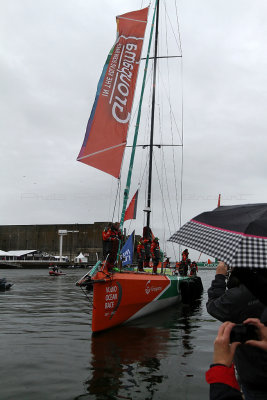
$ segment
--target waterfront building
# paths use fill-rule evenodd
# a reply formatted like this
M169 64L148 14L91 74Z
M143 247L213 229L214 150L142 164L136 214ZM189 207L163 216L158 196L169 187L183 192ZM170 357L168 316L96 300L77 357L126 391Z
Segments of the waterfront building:
M71 261L81 253L88 259L88 262L95 262L97 257L102 258L102 230L107 226L108 222L95 222L92 224L60 224L54 225L50 224L40 225L0 225L0 249L5 252L26 249L34 249L43 254L59 256L59 244L60 240L59 231L67 231L62 240L62 255L66 257Z

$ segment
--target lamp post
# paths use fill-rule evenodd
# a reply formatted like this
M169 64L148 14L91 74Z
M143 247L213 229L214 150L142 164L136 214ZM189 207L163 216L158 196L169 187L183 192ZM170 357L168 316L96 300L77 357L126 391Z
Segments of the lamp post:
M65 236L69 233L79 233L79 231L67 230L58 230L59 240L59 250L60 262L62 261L62 257L63 241L63 237Z

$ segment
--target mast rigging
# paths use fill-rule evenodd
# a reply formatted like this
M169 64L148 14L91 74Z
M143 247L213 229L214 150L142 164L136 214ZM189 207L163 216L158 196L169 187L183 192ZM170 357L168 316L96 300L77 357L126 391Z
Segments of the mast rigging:
M156 80L157 74L157 62L158 42L158 38L159 16L159 0L158 0L156 4L156 19L155 42L154 57L153 80L153 88L152 99L151 122L150 140L149 159L149 169L148 186L147 201L147 205L145 211L147 214L147 218L146 224L149 229L150 225L151 202L152 173L153 150L154 127L155 113Z

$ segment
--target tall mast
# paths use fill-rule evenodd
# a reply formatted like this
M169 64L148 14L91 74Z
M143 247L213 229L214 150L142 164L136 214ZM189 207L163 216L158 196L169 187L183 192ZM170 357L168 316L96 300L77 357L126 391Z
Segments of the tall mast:
M158 40L159 11L159 0L156 3L157 10L156 19L155 42L154 57L153 80L152 106L151 117L151 128L150 135L149 158L149 168L148 185L147 202L147 206L145 211L147 212L147 224L146 222L147 227L150 227L151 200L152 175L152 171L153 149L154 130L155 98L156 91L157 63Z
M124 191L124 197L121 217L120 224L120 228L122 229L124 221L125 213L130 189L132 173L135 155L136 145L139 131L141 115L142 105L145 87L147 73L148 69L148 65L150 57L150 52L153 36L155 21L157 8L155 7L153 14L152 24L151 27L147 53L145 66L142 86L140 99L139 104L136 124L134 136L133 144L128 172L127 178L126 187Z

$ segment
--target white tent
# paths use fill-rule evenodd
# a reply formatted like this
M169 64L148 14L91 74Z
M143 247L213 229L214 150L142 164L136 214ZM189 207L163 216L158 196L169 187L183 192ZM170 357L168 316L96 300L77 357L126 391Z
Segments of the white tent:
M32 252L33 253L37 251L35 250L10 250L12 251L8 251L8 255L12 257L16 257L29 256L33 256Z
M7 256L9 256L9 253L4 251L0 250L0 257Z
M84 263L88 262L87 256L86 258L81 252L76 258L75 256L75 262L78 263Z
M0 250L0 257L7 257L7 260L16 260L20 257L24 257L24 259L30 257L28 258L33 258L34 254L32 254L36 252L36 250L12 250L7 252Z

